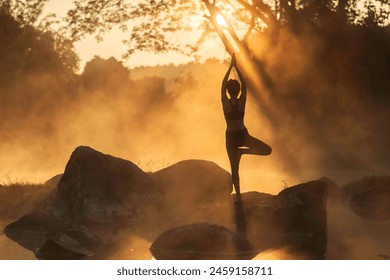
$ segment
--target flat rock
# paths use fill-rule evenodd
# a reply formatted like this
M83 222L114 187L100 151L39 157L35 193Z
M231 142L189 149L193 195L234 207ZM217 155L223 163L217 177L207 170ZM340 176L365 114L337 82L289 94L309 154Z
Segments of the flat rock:
M350 201L350 206L354 213L364 218L373 220L382 221L390 220L390 188L380 187L373 187L360 192L359 192L352 197Z
M3 230L7 237L14 241L18 243L25 248L34 251L38 250L43 244L47 239L51 232L60 228L60 224L58 220L44 213L36 212L22 217L16 221L9 224Z
M218 225L205 223L197 223L183 226L171 229L163 233L155 240L150 248L151 252L156 259L163 260L220 260L251 259L257 255L259 251L251 245L245 237L229 230L226 228Z
M3 229L7 237L18 243L23 247L30 250L36 254L42 249L44 245L50 244L50 242L54 242L62 245L62 250L79 253L83 251L87 252L89 248L99 245L100 241L97 237L92 234L84 227L70 224L60 220L57 218L46 213L36 212L22 217L16 221L8 225ZM40 254L40 257L44 258L44 254ZM74 240L71 242L66 242L66 240ZM75 247L78 247L78 251L75 251ZM85 256L90 255L88 252ZM52 259L49 256L47 259ZM73 244L79 244L76 246Z
M47 239L42 246L35 255L38 259L49 260L73 260L82 259L86 257L90 257L94 254L79 243L79 242L68 235L64 233L60 232L55 235Z

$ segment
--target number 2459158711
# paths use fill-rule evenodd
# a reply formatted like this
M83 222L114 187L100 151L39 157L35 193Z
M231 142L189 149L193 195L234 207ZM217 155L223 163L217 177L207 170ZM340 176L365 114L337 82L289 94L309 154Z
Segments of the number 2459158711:
M272 268L270 267L247 267L243 266L241 267L210 267L210 275L244 275L258 275L269 276L273 275L272 272Z

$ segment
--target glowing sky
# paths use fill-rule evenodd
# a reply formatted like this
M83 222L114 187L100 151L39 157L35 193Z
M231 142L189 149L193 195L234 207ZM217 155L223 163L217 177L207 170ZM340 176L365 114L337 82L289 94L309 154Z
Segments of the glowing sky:
M96 42L93 35L88 36L79 42L75 43L75 47L81 61L80 66L80 70L82 70L86 62L87 62L97 55L103 58L108 58L112 56L119 60L122 60L122 55L125 53L126 49L122 42L126 35L122 33L119 29L114 27L112 31L106 34L102 42ZM129 60L124 62L129 68L134 68L140 66L146 66L163 65L172 63L176 65L192 61L193 59L187 56L174 52L161 54L147 53L143 53L137 52ZM215 38L214 40L210 39L205 42L202 49L199 51L198 55L206 59L209 58L214 58L223 59L228 57L228 55L223 44L219 39ZM65 16L67 11L73 6L73 0L50 0L46 5L43 14L54 13L59 17ZM364 6L366 2L370 3L377 7L381 6L380 1L374 0L370 1L362 0L358 0L357 3L358 8L362 11L362 16L364 15L366 10ZM186 36L178 36L182 40L187 40ZM192 35L188 35L189 41L191 36Z
M94 36L90 35L75 44L76 51L81 60L80 67L81 71L86 63L96 55L105 58L114 57L119 60L122 60L122 56L126 50L126 46L123 45L122 41L126 35L117 28L114 27L111 32L107 33L102 42L96 42ZM161 54L137 52L124 64L131 68L143 66L165 65L170 63L177 64L186 63L192 61L193 59L180 53L172 52ZM199 52L199 55L205 58L216 58L223 59L227 54L223 45L219 40L208 40L204 45L204 49ZM65 16L67 11L72 7L72 0L50 0L45 7L43 14L54 13L59 17Z

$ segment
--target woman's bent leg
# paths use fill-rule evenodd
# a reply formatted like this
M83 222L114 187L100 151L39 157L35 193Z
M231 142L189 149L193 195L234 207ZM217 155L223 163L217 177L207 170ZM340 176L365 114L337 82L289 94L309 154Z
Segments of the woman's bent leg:
M272 148L268 145L260 140L253 137L248 134L245 139L244 142L244 146L249 147L247 148L240 148L240 153L243 154L263 155L270 155L272 152Z

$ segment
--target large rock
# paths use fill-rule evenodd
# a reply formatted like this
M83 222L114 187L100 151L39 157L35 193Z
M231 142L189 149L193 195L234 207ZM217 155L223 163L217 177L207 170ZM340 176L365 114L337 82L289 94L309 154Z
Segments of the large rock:
M43 185L46 186L56 187L60 181L63 174L58 174L54 176L45 182Z
M83 223L88 222L106 223L107 222L137 220L142 219L147 208L158 203L160 198L159 192L150 176L144 172L134 164L129 161L103 154L88 147L79 146L72 154L66 166L65 171L58 184L54 198L49 209L56 216L61 218Z
M327 183L322 181L313 181L284 189L276 196L267 194L252 192L242 194L242 214L236 207L236 224L244 224L247 236L254 246L263 250L275 248L288 248L298 255L311 259L325 259L327 243L327 217L326 213L327 191Z
M151 252L156 259L175 260L218 260L251 259L257 255L259 251L253 247L244 237L221 226L213 224L203 223L180 226L167 231L162 234L155 240L150 248Z
M151 174L152 177L162 194L163 198L163 207L165 212L169 212L175 215L188 216L188 214L193 214L198 211L196 208L203 207L216 203L229 200L232 189L231 175L226 171L213 162L202 160L185 160Z

